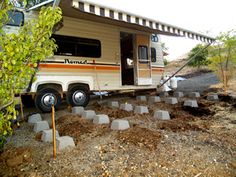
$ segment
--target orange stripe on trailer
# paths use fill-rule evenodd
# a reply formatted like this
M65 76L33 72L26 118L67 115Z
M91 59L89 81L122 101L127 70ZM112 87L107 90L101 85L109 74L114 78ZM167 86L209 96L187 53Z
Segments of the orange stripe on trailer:
M63 68L67 69L65 68L74 69L95 69L96 66L96 69L103 70L120 70L120 66L116 66L108 65L107 66L101 65L78 65L62 64L50 64L42 63L38 66L41 68Z
M164 68L152 68L152 71L160 72L164 72Z

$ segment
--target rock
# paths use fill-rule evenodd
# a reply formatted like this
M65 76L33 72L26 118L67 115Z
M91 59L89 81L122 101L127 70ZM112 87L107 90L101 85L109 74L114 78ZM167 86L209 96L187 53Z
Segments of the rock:
M159 96L150 96L148 100L149 105L150 104L158 102L161 102L161 100Z
M68 136L61 136L63 137L58 137L56 138L57 148L59 151L62 150L63 150L70 147L75 147L75 144L72 137Z
M154 117L155 119L164 120L170 120L170 116L168 111L160 110L154 112Z
M197 109L198 105L196 100L185 100L184 102L184 106L195 107L196 107Z
M218 101L219 99L218 95L216 94L212 94L207 96L207 100L212 101Z
M147 100L146 96L142 96L144 95L140 96L137 96L136 99L138 101L147 101Z
M119 108L119 102L117 101L110 101L109 103L108 101L108 106L112 108Z
M101 114L103 115L98 115L94 116L93 121L94 124L109 124L110 122L109 117L107 115Z
M72 109L72 113L75 114L82 116L80 115L82 115L84 111L84 107L80 106L76 106L78 107L73 107Z
M95 111L91 110L87 110L83 112L82 117L83 118L90 120L93 120L93 118L96 114L95 115Z
M148 108L149 107L143 106L135 106L135 108L134 113L139 114L149 113Z
M183 97L184 97L184 96L183 92L174 92L173 96L178 98Z
M187 95L191 98L196 98L200 97L200 93L198 92L191 92Z
M177 104L178 102L177 98L171 97L167 98L165 100L166 105L167 104Z
M120 107L121 110L130 111L134 110L133 109L133 106L130 104L121 104Z
M41 140L44 142L52 142L53 140L52 129L48 129L50 130L43 130L42 133ZM57 130L56 131L56 137L59 137L59 134Z
M34 125L34 127L33 131L37 133L43 130L48 130L49 129L49 125L47 121L38 121L40 122L36 122Z
M42 121L42 118L40 114L38 113L36 114L34 114L28 117L28 124L31 125L35 124L37 122Z
M111 129L114 130L124 130L130 128L129 123L127 120L115 119L117 120L113 120L111 125Z

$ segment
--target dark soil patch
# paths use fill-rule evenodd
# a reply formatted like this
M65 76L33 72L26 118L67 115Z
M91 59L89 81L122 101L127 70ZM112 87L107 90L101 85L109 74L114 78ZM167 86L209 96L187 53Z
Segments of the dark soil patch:
M93 137L100 136L101 136L106 133L112 131L109 129L109 125L96 125L94 124L90 121L83 119L78 116L72 115L67 115L58 119L56 123L57 130L59 131L60 136L72 136L76 144L81 140L81 136L85 134L88 134Z
M148 149L153 150L157 148L157 146L160 142L162 136L161 135L159 132L152 131L146 128L136 126L134 127L124 131L122 131L119 133L117 138L122 142L128 144L128 143L132 144L136 146L148 148Z
M159 129L164 130L175 132L194 131L205 131L204 129L196 125L192 125L187 122L183 120L179 120L175 119L176 120L164 121L160 122L157 126Z

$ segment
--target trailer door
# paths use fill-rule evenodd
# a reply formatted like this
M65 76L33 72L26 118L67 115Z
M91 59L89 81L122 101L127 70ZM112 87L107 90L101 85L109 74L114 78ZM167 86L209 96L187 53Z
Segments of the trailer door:
M137 34L136 37L136 42L135 40L136 45L135 46L136 50L135 73L135 77L136 85L152 85L152 79L151 66L150 48L150 36L148 35L143 35Z

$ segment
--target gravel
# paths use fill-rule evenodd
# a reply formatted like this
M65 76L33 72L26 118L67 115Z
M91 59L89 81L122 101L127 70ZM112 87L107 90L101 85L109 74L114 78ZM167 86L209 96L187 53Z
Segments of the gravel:
M175 90L179 91L194 92L194 91L202 93L204 90L208 88L212 85L219 83L219 81L215 74L213 73L206 73L199 76L193 77L186 80L180 81L178 83L178 88Z

